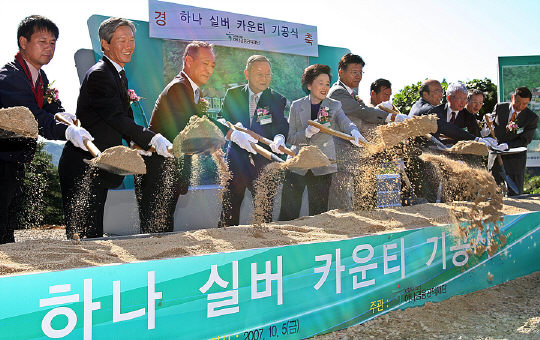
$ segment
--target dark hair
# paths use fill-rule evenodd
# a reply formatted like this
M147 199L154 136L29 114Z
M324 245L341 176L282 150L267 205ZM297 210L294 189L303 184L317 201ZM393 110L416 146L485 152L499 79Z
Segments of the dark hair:
M341 58L338 65L338 69L345 71L349 65L350 64L361 64L363 68L365 64L365 63L362 58L358 55L352 54L353 53L348 53Z
M42 16L38 15L32 15L23 19L20 23L18 27L17 34L17 43L20 49L19 37L25 37L29 41L31 40L31 36L36 32L43 31L49 31L57 40L59 35L59 30L57 26L50 20Z
M326 65L320 64L314 64L307 67L304 71L302 75L301 81L302 87L305 93L309 94L309 89L308 91L307 86L312 84L316 77L322 74L327 74L331 80L332 76L330 67Z
M372 83L370 87L370 91L374 91L377 95L382 89L383 88L391 88L391 84L390 81L387 80L382 78L379 78Z
M423 93L425 92L430 93L429 85L437 83L441 84L436 80L430 79L426 79L421 85L419 89L419 93L420 97L423 97Z
M110 43L114 34L118 28L122 26L126 26L130 28L134 36L136 32L136 28L130 20L122 18L114 17L110 17L101 23L98 29L98 35L100 40L104 40L108 43ZM103 46L101 46L101 50L104 51Z
M485 97L484 92L480 91L482 90L474 89L470 89L468 92L467 100L469 101L473 96L478 95L482 95L484 99Z
M522 98L527 99L525 98L532 99L532 94L530 90L526 87L518 87L514 92L514 96L517 95Z

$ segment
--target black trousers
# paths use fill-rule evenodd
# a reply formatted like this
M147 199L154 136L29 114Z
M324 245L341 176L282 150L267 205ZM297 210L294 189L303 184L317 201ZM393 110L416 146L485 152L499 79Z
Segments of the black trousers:
M332 174L316 176L309 169L305 176L302 176L290 171L286 172L283 186L279 219L281 221L286 221L295 219L299 217L302 201L302 196L306 185L308 190L309 211L309 215L315 215L328 211L328 201L330 185L331 185Z
M143 156L146 165L147 173L144 175L139 175L135 176L135 190L139 209L140 227L141 233L160 232L169 232L174 230L174 214L179 196L188 193L191 157L187 156L182 160L165 158L153 152L152 156Z
M17 212L21 210L22 194L22 186L25 174L24 163L19 163L0 161L0 244L15 242L14 235L14 230L17 223Z
M503 164L505 168L506 173L514 182L519 190L519 192L514 192L508 185L508 196L515 196L520 195L523 191L525 173L526 163L526 156L519 154L512 154L508 155L502 156ZM504 180L500 173L501 173L501 169L497 159L495 160L491 169L491 172L494 177L497 184L500 184L504 182Z
M83 161L87 153L77 148L75 148L69 141L64 148L59 163L59 173L66 227L66 236L71 239L74 233L78 233L80 237L94 238L103 236L103 223L104 209L107 196L108 190L120 186L124 176L119 176L90 166Z

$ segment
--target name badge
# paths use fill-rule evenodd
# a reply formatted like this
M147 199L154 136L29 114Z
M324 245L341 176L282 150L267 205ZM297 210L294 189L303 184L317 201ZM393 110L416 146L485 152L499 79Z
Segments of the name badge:
M261 108L257 109L256 113L257 117L257 121L258 121L260 125L266 125L272 123L272 116L269 110L269 108L265 107L266 108Z

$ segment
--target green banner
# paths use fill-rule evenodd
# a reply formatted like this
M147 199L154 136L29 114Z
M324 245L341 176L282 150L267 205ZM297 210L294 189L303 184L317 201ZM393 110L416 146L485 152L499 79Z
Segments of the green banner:
M167 339L297 339L333 331L366 321L393 309L417 306L485 288L540 270L538 242L540 238L540 211L524 214L507 216L498 228L487 228L480 232L474 230L466 236L457 237L458 226L431 227L355 238L345 240L266 248L188 257L33 274L1 277L0 339L45 339L49 338L100 339Z

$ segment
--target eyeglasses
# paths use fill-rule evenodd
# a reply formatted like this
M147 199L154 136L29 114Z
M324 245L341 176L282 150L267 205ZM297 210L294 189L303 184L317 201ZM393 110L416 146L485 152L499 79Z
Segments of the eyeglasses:
M359 76L363 75L364 73L364 71L359 71L361 72L355 71L347 71L347 72L356 77Z
M484 105L483 104L485 103L482 101L468 101L472 104Z

